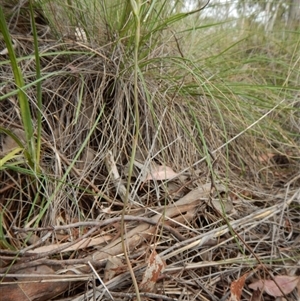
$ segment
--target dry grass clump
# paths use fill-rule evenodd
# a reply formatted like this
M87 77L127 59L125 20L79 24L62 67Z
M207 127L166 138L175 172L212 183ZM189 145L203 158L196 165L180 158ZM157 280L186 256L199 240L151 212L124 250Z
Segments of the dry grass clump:
M237 96L211 93L220 89L212 84L210 92L203 83L206 78L193 73L186 74L189 61L168 59L169 50L164 51L157 47L143 58L138 85L138 98L140 125L133 173L131 179L129 166L136 124L134 106L134 61L121 39L99 45L68 36L58 42L50 30L39 38L42 81L42 121L40 169L35 171L25 155L27 146L13 76L7 56L3 55L3 61L0 65L1 97L0 107L1 157L6 159L20 143L23 149L1 164L0 183L1 200L0 263L2 294L9 300L48 300L134 300L137 294L132 285L132 279L124 255L123 240L139 287L142 300L227 300L230 296L230 284L247 273L246 284L242 293L242 300L249 300L252 293L247 285L256 279L285 274L298 275L299 255L299 196L297 171L300 164L289 154L276 154L269 141L265 142L263 133L258 130L240 135L249 125ZM33 56L33 38L22 24L22 34L18 29L17 19L14 24L12 34L25 82L33 123L37 124L38 106L35 78L36 65ZM145 279L149 258L155 251L164 264L164 272L151 278L154 287L147 291L141 284ZM288 300L297 300L297 294L294 290ZM123 221L126 226L123 234L120 226Z

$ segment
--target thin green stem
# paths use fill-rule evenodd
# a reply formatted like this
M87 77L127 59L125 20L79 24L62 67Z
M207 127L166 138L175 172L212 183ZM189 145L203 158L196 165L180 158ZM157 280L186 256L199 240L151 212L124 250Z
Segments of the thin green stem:
M141 301L138 284L137 283L127 251L127 248L125 242L125 226L124 217L126 213L126 209L128 205L128 200L130 192L130 187L133 168L136 152L138 141L140 124L138 94L138 85L139 57L138 55L140 39L140 10L141 4L140 0L130 0L131 4L133 13L135 17L136 23L135 43L134 54L134 110L135 124L135 128L132 146L132 152L130 160L129 169L128 179L127 183L126 192L122 214L121 224L122 246L127 265L129 269L136 294L137 301Z
M42 87L40 79L41 77L41 71L40 60L38 44L38 37L35 22L32 0L30 0L29 3L31 21L31 25L33 34L34 42L35 57L36 69L36 77L37 81L36 85L37 95L37 129L36 148L34 161L35 171L39 171L40 157L41 143L42 121Z

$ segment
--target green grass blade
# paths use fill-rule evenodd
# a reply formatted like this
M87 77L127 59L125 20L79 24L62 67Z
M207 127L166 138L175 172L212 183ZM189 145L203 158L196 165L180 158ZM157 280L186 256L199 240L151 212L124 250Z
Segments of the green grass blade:
M11 39L9 31L7 26L2 8L0 6L0 29L2 33L8 52L15 81L16 86L18 90L18 97L20 108L21 116L25 132L28 150L29 154L30 154L31 158L34 158L35 149L33 137L33 128L30 109L28 99L23 89L25 85L21 70L20 69L17 62L16 56Z
M2 170L3 165L7 162L11 160L15 159L20 156L16 155L18 154L24 149L19 147L17 148L16 148L10 152L1 159L0 160L0 170Z
M41 77L41 69L39 52L38 43L38 37L37 32L34 15L32 0L30 0L29 3L30 14L31 20L31 25L33 34L34 44L35 59L36 67L36 77L37 81L36 85L37 101L37 130L36 149L35 154L36 156L34 161L35 165L35 170L39 170L40 154L41 146L41 142L42 120L42 87L40 79Z

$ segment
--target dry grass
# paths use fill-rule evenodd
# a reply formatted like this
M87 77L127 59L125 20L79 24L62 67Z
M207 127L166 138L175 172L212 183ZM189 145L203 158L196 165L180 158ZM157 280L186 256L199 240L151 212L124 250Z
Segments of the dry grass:
M230 284L246 273L247 277L241 300L250 300L251 292L247 286L255 279L290 273L299 274L299 180L297 176L299 163L288 154L268 156L271 148L268 143L248 132L233 140L248 123L237 115L242 114L242 110L233 111L204 92L201 96L184 95L178 87L198 80L192 76L170 82L164 75L175 71L173 66L160 68L155 60L143 69L144 81L138 82L140 125L135 169L130 187L129 203L124 219L126 226L124 237L137 282L141 283L149 256L154 249L166 264L165 272L157 279L156 292L141 292L142 300L227 300L230 296ZM124 261L121 239L120 226L135 124L133 108L133 63L120 44L108 43L99 48L70 38L59 42L48 34L40 39L42 74L45 78L42 84L43 104L41 174L34 174L21 156L14 167L2 168L0 175L0 209L2 225L0 247L2 286L5 297L17 293L15 300L37 300L112 300L135 300L135 294L131 278ZM13 132L22 140L24 136L16 97L11 95L0 102L0 126ZM21 69L28 84L35 79L35 65L32 56L32 37L22 35L17 30L11 36L17 43ZM143 175L154 163L171 167L178 175L176 179L145 181ZM1 96L7 94L15 89L9 63L0 64ZM37 281L41 279L50 286L52 293L34 299ZM1 134L2 157L16 146L13 140L5 134ZM30 100L32 115L36 115L36 93L34 87L29 87L26 92ZM122 259L120 264L111 268L108 264L115 257ZM298 300L299 296L293 291L288 300ZM151 53L147 59L154 59L158 53ZM105 289L97 277L105 280ZM111 276L106 276L110 269L114 271ZM264 300L272 300L266 295Z

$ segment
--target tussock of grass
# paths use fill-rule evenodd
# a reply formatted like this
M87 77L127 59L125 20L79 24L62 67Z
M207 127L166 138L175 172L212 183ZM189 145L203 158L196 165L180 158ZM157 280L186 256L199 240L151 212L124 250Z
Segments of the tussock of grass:
M40 156L34 156L32 165L27 155L31 147L24 123L24 111L21 106L10 57L2 54L0 65L0 106L1 156L0 167L0 247L2 284L6 293L4 274L15 273L21 269L45 265L69 278L71 286L58 291L56 301L68 296L73 300L84 300L84 293L99 300L110 300L102 285L91 290L86 285L90 271L89 260L102 278L110 255L125 258L119 241L124 240L137 283L141 282L151 248L155 250L167 264L164 280L158 282L156 295L140 294L141 298L175 300L189 297L198 300L216 300L229 295L231 282L249 272L248 283L269 273L284 273L299 261L299 250L295 242L299 234L298 172L299 168L298 84L296 55L298 44L294 43L293 51L281 44L275 33L271 44L257 42L265 36L238 36L238 42L223 33L232 30L229 26L221 29L215 24L189 25L199 17L199 11L189 14L181 13L176 1L173 6L163 1L156 7L146 1L137 12L141 22L140 34L136 31L138 22L134 17L129 1L102 1L100 5L78 1L64 5L51 1L51 3L34 2L36 34L31 33L29 6L13 4L4 6L10 36L17 45L14 52L24 84L22 92L29 109L28 116L35 129L33 140L40 149ZM138 293L126 268L118 267L120 271L105 285L115 300L128 300ZM172 168L179 176L174 180L144 182L142 172L154 163ZM88 238L91 242L100 237L106 237L99 245L63 252L63 242L69 247ZM37 247L52 246L51 250L34 252ZM235 208L225 212L226 199ZM246 285L242 296L249 299L250 293ZM76 28L87 35L75 36ZM198 194L191 197L190 193L199 188ZM36 61L37 57L41 61L38 71ZM95 24L99 24L100 35L95 29ZM129 178L131 161L134 170ZM69 276L62 270L69 267ZM68 19L64 26L59 20ZM5 48L4 41L0 40L1 48ZM119 228L123 221L126 229ZM58 275L53 281L61 281ZM187 37L193 42L190 46Z

